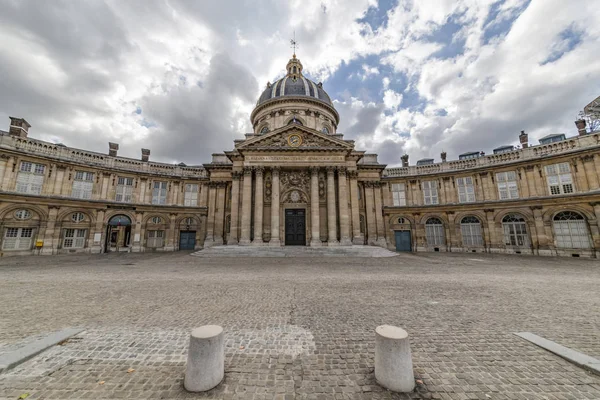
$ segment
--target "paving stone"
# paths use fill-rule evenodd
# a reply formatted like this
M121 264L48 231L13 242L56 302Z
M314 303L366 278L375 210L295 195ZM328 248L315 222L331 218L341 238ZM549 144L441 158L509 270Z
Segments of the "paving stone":
M346 254L336 248L327 258L314 254L277 257L273 256L231 257L231 253L195 257L185 253L163 254L114 254L89 257L84 255L0 259L0 353L19 347L25 340L70 326L82 326L86 331L0 375L0 395L13 399L26 392L34 399L107 398L324 399L600 399L600 378L511 334L522 331L529 331L591 356L600 354L598 335L600 270L595 260L545 258L480 254L476 260L465 254L404 254L391 257ZM225 327L225 381L203 395L184 392L182 382L190 329L207 324L217 324ZM383 324L402 326L409 332L417 387L412 394L394 394L378 386L373 374L374 328Z

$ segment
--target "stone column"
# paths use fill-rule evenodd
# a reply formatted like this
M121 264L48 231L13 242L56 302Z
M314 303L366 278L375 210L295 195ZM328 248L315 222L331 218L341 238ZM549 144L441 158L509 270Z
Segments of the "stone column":
M263 177L264 167L256 167L255 171L256 175L255 199L254 222L254 239L252 244L260 246L263 245L263 227L264 193Z
M58 247L58 243L60 239L61 234L60 229L56 229L57 215L58 215L59 207L54 206L50 206L48 212L48 217L45 231L43 236L37 236L43 240L43 246L40 251L41 254L46 255L51 255L55 253ZM34 243L35 246L35 240Z
M320 237L320 221L319 184L319 167L311 167L311 191L310 195L311 197L311 238L310 247L317 247L322 245Z
M239 241L240 224L239 223L239 211L240 189L240 179L243 174L239 171L233 171L232 174L232 190L231 213L230 231L230 235L227 245L237 245Z
M242 201L241 230L241 234L239 244L242 245L246 245L250 244L251 215L252 211L251 207L252 203L252 167L245 167L244 169Z
M131 240L132 245L131 248L132 252L142 252L142 245L141 247L142 240L142 234L141 236L142 223L144 212L135 211L135 221L133 225L131 234L134 236Z
M172 213L170 214L169 215L169 229L167 237L167 242L165 247L164 250L169 251L174 251L176 248L175 241L177 236L176 231L176 218L177 214Z
M494 219L494 209L483 209L486 214L487 222L487 228L489 232L489 242L485 244L487 245L488 251L493 252L492 248L493 249L498 249L503 247L498 239L496 228L496 223Z
M214 232L213 236L215 245L223 245L224 241L224 234L225 202L225 198L227 183L225 182L218 182L216 190L215 212L214 227Z
M364 238L360 231L359 200L358 186L357 181L358 175L358 171L349 171L350 183L351 214L353 231L352 234L352 242L356 245L360 245L364 244Z
M373 182L365 182L365 213L367 237L367 243L370 245L375 245L377 240L376 225L374 205L374 197Z
M337 237L336 205L335 202L335 167L327 167L327 204L328 226L328 246L334 246L339 244Z
M272 170L272 176L271 205L271 237L269 245L278 247L281 246L280 237L280 181L279 176L280 168L275 166Z
M374 186L374 198L375 218L377 226L377 245L383 247L387 247L387 243L385 235L385 229L383 215L381 184L380 182L376 182Z
M214 245L215 235L214 236L215 220L216 192L216 186L215 182L210 182L208 186L209 187L208 198L208 214L206 226L206 232L205 247L210 247Z
M338 171L339 207L340 219L340 244L345 246L352 245L350 238L350 219L348 205L347 176L346 172L346 168L339 168Z
M532 209L534 217L535 227L538 245L537 252L538 255L552 255L552 251L550 247L550 237L546 233L545 224L543 218L543 210L542 206L533 206Z

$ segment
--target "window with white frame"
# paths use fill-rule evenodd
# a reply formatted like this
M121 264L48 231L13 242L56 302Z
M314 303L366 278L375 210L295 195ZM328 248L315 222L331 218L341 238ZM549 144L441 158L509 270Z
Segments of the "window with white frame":
M459 203L463 203L474 202L476 201L475 196L475 191L473 183L473 177L462 177L456 179L457 190L458 190Z
M553 219L553 228L558 248L577 249L586 249L592 247L588 231L587 221L585 219L581 214L570 211L565 211L557 214Z
M20 165L16 183L16 191L20 193L35 194L41 194L44 179L45 165L24 161Z
M431 205L438 204L438 182L434 180L435 181L425 181L421 182L422 189L424 197L424 205Z
M162 230L149 230L148 233L148 237L146 247L152 248L163 247L164 245L164 231Z
M551 195L566 194L573 193L574 189L569 162L545 166L545 168L549 190Z
M32 245L33 233L33 228L6 228L2 247L4 251L5 250L26 250L30 249Z
M508 171L504 172L496 173L496 177L499 195L500 200L510 199L514 199L519 198L518 188L517 181L517 176L515 171Z
M84 220L85 218L85 214L81 212L76 212L72 214L71 217L72 222L78 223Z
M168 182L156 181L153 184L152 200L152 204L157 204L162 205L166 204L167 198L167 188Z
M445 236L444 227L442 222L439 218L433 217L427 220L425 224L427 246L441 246L445 245Z
M502 223L504 235L504 241L506 246L525 247L529 247L529 240L527 230L527 225L525 220L520 214L508 214L502 219Z
M184 206L197 206L198 204L198 188L199 188L198 184L186 184L185 186L184 201Z
M133 178L125 177L118 177L115 201L120 202L128 203L132 201L133 185Z
M479 219L473 216L464 217L461 221L461 231L463 247L479 247L483 246L483 239L481 225Z
M30 211L24 209L20 209L15 212L15 218L21 220L26 220L30 218L31 218L32 215Z
M393 200L393 206L405 206L406 204L406 199L405 184L403 183L395 183L391 185L392 196Z
M82 171L77 171L76 170L72 187L72 197L80 199L91 199L92 195L94 175L92 172Z
M63 248L68 248L72 249L79 248L83 248L85 245L86 229L64 229Z

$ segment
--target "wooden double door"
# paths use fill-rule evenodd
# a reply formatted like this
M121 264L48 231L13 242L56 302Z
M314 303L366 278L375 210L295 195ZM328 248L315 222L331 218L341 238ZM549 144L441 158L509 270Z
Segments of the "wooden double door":
M303 246L306 245L306 211L303 209L285 209L285 245L299 245Z

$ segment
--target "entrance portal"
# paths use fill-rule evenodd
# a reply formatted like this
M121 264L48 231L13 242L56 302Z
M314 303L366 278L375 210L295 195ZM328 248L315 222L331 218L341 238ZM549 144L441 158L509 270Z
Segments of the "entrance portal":
M395 231L396 251L405 251L409 252L412 251L411 240L411 232L409 231Z
M306 234L305 209L285 209L285 245L306 245Z
M130 244L131 232L131 222L130 218L124 215L116 215L109 220L107 228L105 252L120 251L127 251Z

